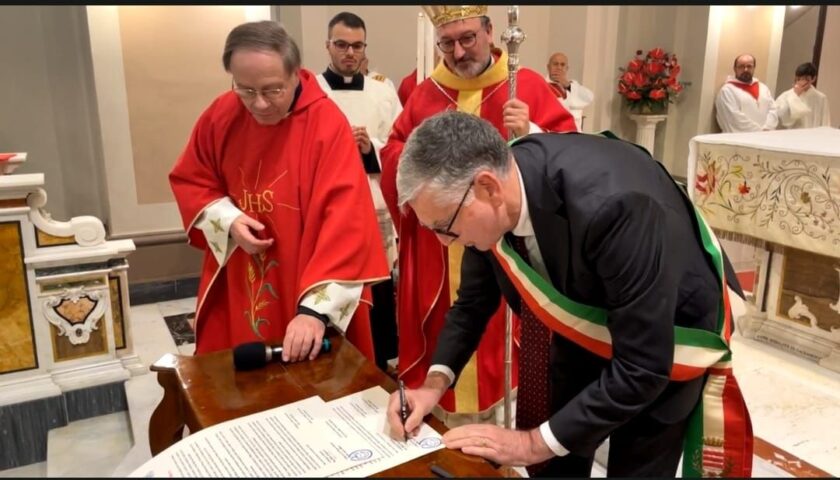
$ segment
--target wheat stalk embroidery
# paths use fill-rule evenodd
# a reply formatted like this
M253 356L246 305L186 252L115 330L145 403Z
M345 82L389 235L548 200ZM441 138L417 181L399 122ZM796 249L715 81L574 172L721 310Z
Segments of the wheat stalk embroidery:
M278 266L278 262L272 259L266 263L266 255L263 251L262 253L251 255L251 260L247 264L247 272L246 287L249 293L249 309L244 311L244 315L248 321L255 335L259 338L264 339L263 335L259 332L261 324L270 324L269 320L260 315L260 311L270 304L270 298L263 298L263 294L267 291L269 296L277 300L278 296L272 284L266 281L266 274L272 268Z

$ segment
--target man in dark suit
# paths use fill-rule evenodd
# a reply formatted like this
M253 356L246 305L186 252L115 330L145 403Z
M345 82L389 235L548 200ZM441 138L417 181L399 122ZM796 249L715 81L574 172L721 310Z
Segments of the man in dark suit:
M398 394L391 397L388 416L394 436L411 435L460 373L477 346L489 316L497 309L502 293L522 319L516 431L492 425L467 425L450 430L444 437L446 445L508 465L530 465L529 473L550 476L589 476L595 449L610 436L609 476L675 475L690 414L700 398L704 377L677 382L670 377L675 358L675 325L715 332L722 295L721 281L703 247L689 202L665 170L642 149L620 140L581 134L533 134L508 147L493 127L480 119L459 112L447 112L426 120L409 138L396 176L400 206L410 205L423 225L437 233L441 243L459 242L465 245L458 298L448 313L426 381L421 388L405 392L410 413L403 427ZM525 311L526 303L492 251L501 240L509 242L545 281L571 300L604 310L612 348L609 360L548 329ZM525 397L544 387L542 402ZM727 273L731 284L741 294L730 266Z

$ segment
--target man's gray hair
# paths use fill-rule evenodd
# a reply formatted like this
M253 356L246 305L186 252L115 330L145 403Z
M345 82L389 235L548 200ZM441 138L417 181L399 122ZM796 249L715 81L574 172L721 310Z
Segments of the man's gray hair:
M428 187L439 206L458 202L477 174L483 171L493 171L501 178L506 178L510 168L510 149L496 128L485 120L463 112L445 111L423 121L408 138L399 162L396 181L400 207L415 199L420 192Z
M230 72L231 57L236 50L259 50L276 52L282 57L283 65L287 75L297 71L301 65L301 56L298 46L279 22L266 20L246 23L238 25L228 34L225 44L222 59L225 71Z

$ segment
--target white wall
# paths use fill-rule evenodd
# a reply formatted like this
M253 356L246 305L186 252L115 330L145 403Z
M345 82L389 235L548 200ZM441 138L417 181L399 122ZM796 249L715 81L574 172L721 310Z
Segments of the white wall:
M828 6L819 70L818 88L827 95L830 107L832 126L840 128L840 53L838 53L838 45L840 45L840 6Z
M229 79L220 62L225 37L232 28L242 22L270 17L270 9L250 6L102 6L86 6L93 80L96 86L96 100L103 153L105 157L103 178L106 185L112 236L125 237L183 233L183 223L168 184L167 175L187 141L194 122L211 99L229 87ZM161 130L169 134L162 144ZM178 26L178 19L189 24ZM150 37L145 43L144 34Z
M367 36L367 54L370 60L369 67L389 77L397 86L401 79L412 71L416 65L415 54L416 22L417 14L421 11L419 6L342 6L309 5L305 6L280 6L275 9L277 19L287 28L301 49L304 67L318 73L322 72L330 61L325 45L327 38L327 25L333 16L342 11L348 11L358 15L366 22Z
M103 218L107 207L103 204L100 150L90 68L89 48L86 39L86 25L83 6L0 6L0 57L3 67L0 77L0 151L28 151L28 161L16 173L44 172L48 199L47 209L58 220L68 220L71 216L94 215Z
M551 54L558 51L565 53L569 61L569 78L581 81L587 57L585 53L584 42L586 35L588 7L579 5L565 5L561 6L551 6L550 11L550 17L547 49L544 61L536 70L543 74L547 74L546 65Z
M793 10L787 6L785 25L782 40L779 64L779 69L774 96L777 96L792 86L796 67L803 63L812 61L816 37L820 7L817 5L799 6L799 10ZM789 22L787 16L796 18Z
M708 36L709 6L680 6L677 11L675 26L674 52L678 52L678 59L682 68L680 80L688 84L679 99L669 107L669 117L666 121L665 130L657 139L656 148L661 154L662 161L673 175L685 176L687 169L688 145L690 139L700 133L707 133L701 128L700 109L703 94L702 89L706 47L705 41L697 41Z
M620 15L622 7L611 5L603 6L595 5L586 7L587 11L585 20L586 28L582 46L585 58L590 60L583 65L583 73L581 82L594 92L595 98L594 103L584 110L584 115L592 118L585 119L583 126L583 132L597 132L605 130L616 130L613 124L615 95L614 88L618 62L616 58Z

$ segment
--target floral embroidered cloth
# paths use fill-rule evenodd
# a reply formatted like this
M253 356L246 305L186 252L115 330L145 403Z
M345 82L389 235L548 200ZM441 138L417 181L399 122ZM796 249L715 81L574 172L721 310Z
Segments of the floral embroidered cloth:
M714 228L824 255L840 258L840 130L828 127L762 132L699 135L690 141L688 165L688 189L693 202L701 211L709 224Z

